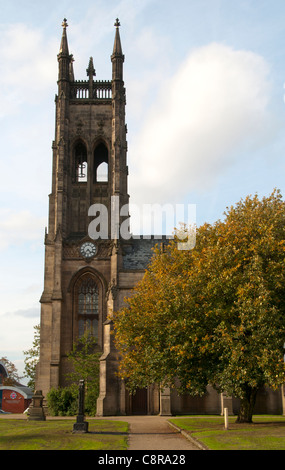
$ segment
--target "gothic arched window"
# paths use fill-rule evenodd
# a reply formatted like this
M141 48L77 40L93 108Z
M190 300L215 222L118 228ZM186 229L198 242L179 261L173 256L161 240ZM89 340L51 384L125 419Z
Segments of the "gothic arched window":
M75 147L75 178L76 182L87 182L87 151L85 145L81 142L79 142Z
M94 154L94 172L95 182L107 182L108 180L108 150L104 143L102 142L100 143L99 143L95 149Z
M97 182L107 182L108 180L108 165L106 162L102 162L97 168Z
M99 310L99 296L98 287L91 275L86 275L80 280L77 286L76 293L76 302L78 325L78 336L81 337L87 332L94 337L98 339Z

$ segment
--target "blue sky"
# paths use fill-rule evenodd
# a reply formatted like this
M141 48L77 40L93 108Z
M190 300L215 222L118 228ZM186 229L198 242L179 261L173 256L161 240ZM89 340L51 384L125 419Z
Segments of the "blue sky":
M62 18L67 17L69 48L75 59L74 66L76 79L85 79L89 58L93 56L97 79L109 80L111 76L111 56L115 30L113 24L118 16L121 23L120 33L125 57L124 76L127 93L129 188L132 203L174 203L195 204L197 225L222 218L225 209L249 194L269 195L276 186L284 194L285 94L285 3L281 0L176 0L125 0L39 1L0 0L1 11L0 22L0 118L1 124L0 245L1 275L0 290L0 353L16 364L21 372L23 368L23 350L30 348L33 340L33 326L39 322L39 300L43 286L44 250L44 234L48 212L48 196L51 186L51 146L54 135L54 98L57 91L57 58L62 30Z

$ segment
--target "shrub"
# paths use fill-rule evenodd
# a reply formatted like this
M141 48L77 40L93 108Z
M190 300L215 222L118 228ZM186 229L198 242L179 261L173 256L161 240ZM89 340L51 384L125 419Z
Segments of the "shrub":
M50 414L54 416L71 416L76 415L77 411L77 397L78 391L71 387L62 388L60 387L57 389L53 388L48 392L47 397L47 401Z

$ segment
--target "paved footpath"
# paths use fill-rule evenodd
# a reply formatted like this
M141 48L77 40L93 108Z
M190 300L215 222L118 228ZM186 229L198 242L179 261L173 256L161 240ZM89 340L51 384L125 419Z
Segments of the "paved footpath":
M168 421L169 417L157 416L116 416L114 417L86 418L86 421L92 421L92 419L106 419L124 421L129 423L129 431L128 450L200 450L199 447L190 441L185 437L175 428L169 425ZM10 414L2 415L0 419L27 419L26 415ZM47 417L47 419L59 419L59 417ZM74 417L68 417L67 419L74 420ZM60 419L64 419L62 416Z
M185 437L176 429L169 425L168 421L169 417L155 416L123 416L119 417L114 417L108 418L114 420L121 420L129 423L129 442L128 450L200 450L197 446Z

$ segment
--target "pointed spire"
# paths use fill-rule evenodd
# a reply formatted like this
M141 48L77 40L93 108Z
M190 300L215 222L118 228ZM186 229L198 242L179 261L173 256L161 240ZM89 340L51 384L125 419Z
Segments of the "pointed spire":
M69 51L67 38L66 29L68 26L66 18L65 17L62 24L63 30L61 42L59 54L66 55L70 56L69 55Z
M96 74L94 67L93 61L93 57L90 57L88 68L86 69L87 75L89 78L89 98L93 98L93 90L94 86L93 82L93 78Z
M115 41L114 42L113 55L118 55L123 56L121 44L119 29L120 25L119 19L117 17L115 24L114 22L114 26L116 27Z
M93 57L90 57L88 68L86 69L87 75L89 78L95 76L96 74L94 67L93 61Z
M73 74L73 68L72 64L73 60L73 56L69 54L69 50L68 45L66 30L68 26L66 18L65 17L62 23L63 31L61 40L60 49L58 56L59 68L59 80L63 80L68 81L72 78Z
M120 37L119 29L120 23L118 17L114 25L116 28L115 38L113 50L113 53L111 57L112 65L112 79L115 80L123 80L123 68L124 56L122 52L121 42Z

